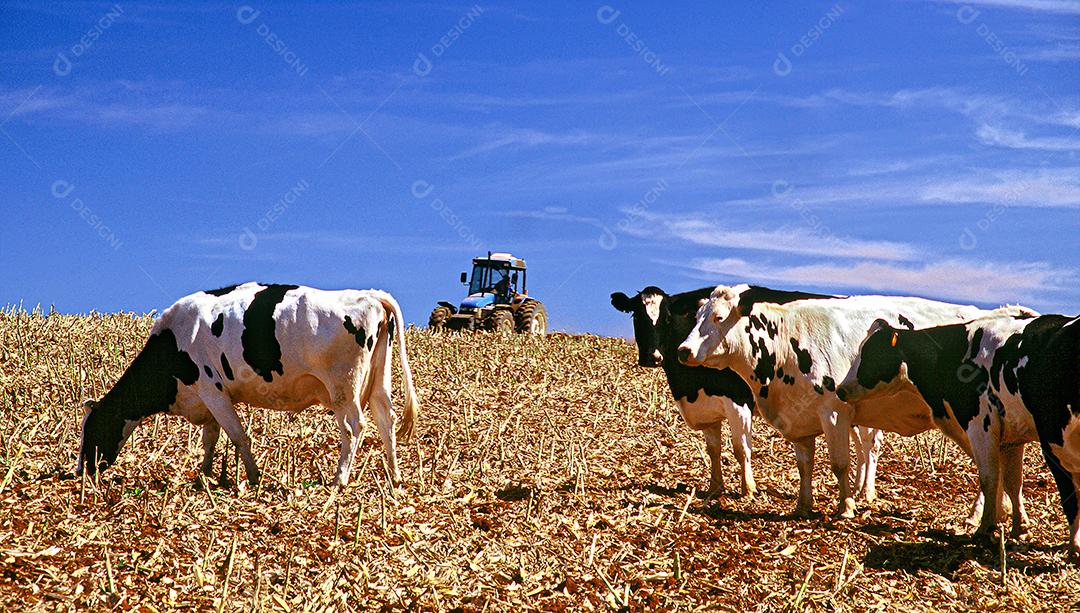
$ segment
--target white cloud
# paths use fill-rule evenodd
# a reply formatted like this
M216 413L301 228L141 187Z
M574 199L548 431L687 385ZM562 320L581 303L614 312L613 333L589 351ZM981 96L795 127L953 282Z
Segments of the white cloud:
M1080 170L1073 168L1062 168L1031 171L1014 171L999 173L995 176L984 173L927 183L919 189L916 198L920 201L930 203L997 203L1010 206L1049 207L1080 207Z
M835 287L902 295L914 294L957 300L996 304L1036 301L1041 292L1060 290L1063 284L1074 280L1071 273L1054 269L1042 263L990 263L980 264L958 260L951 260L907 266L875 262L858 262L843 265L827 263L781 266L759 265L735 258L705 258L692 261L690 268L710 278L781 283L799 286Z
M1073 0L938 0L954 4L975 5L1024 10L1062 14L1080 15L1080 2Z
M639 237L665 237L696 245L734 249L847 258L858 258L892 260L912 260L918 256L916 249L909 244L889 241L873 241L838 235L811 214L804 215L796 210L791 216L804 222L805 228L789 226L766 230L730 227L715 220L722 215L692 215L672 216L624 210L629 219L637 218L645 223L632 223L616 226L620 231Z
M1080 149L1080 139L1065 137L1046 136L1042 137L1028 137L1023 131L1012 131L984 124L976 130L976 135L984 144L1019 149L1032 149L1050 151L1070 151Z

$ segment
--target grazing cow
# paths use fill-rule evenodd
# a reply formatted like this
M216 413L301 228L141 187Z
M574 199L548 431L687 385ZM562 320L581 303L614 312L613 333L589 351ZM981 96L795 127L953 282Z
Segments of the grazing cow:
M1080 354L1080 318L1023 315L982 318L972 322L913 331L897 329L882 321L875 322L839 391L857 408L881 396L911 390L927 403L936 420L953 420L966 431L979 468L980 486L986 499L994 499L998 485L999 459L1004 465L1004 482L1014 506L1012 535L1021 533L1026 519L1021 506L1019 513L1023 444L1038 438L1046 461L1055 479L1070 528L1068 549L1073 556L1080 555L1080 520L1077 516L1076 490L1080 485ZM996 523L992 507L985 512L978 532L989 533Z
M413 434L418 405L407 356L400 308L390 294L376 290L325 291L302 286L250 283L188 295L167 309L154 324L148 342L113 387L99 402L92 402L83 423L78 468L92 473L113 464L124 442L142 419L161 412L184 416L202 429L204 475L211 475L215 445L222 427L241 453L249 482L256 484L261 475L251 452L249 439L233 406L237 402L270 409L297 411L319 404L333 409L340 430L341 446L336 482L345 486L364 426L363 407L372 406L392 481L400 483L393 429L395 418L391 401L392 340L396 329L406 393L404 414L397 435L407 441Z
M711 464L711 475L708 496L716 496L723 491L723 478L721 468L722 423L726 419L730 427L732 448L740 467L742 494L752 496L756 491L751 465L751 416L754 406L754 396L746 382L731 369L718 370L702 366L692 367L679 363L675 358L676 349L693 328L697 310L713 291L712 287L671 295L654 286L648 286L632 297L622 293L612 293L610 302L617 310L632 314L639 366L663 368L673 397L685 422L691 429L702 430ZM783 303L793 300L834 297L801 292L787 292L755 287L754 291L758 300ZM874 495L873 474L866 474L868 466L860 447L857 486L871 501ZM871 441L874 436L861 433L857 440Z
M793 443L800 474L800 492L795 514L809 514L813 507L812 480L814 441L818 434L825 434L832 468L839 482L838 516L853 517L855 506L848 479L851 424L913 435L933 427L929 412L902 411L907 420L893 419L894 412L883 408L857 417L852 407L836 397L836 384L845 378L871 323L879 318L910 328L970 320L989 313L972 306L963 306L915 298L872 296L797 301L782 305L756 301L752 287L742 285L717 287L698 312L694 329L677 350L682 363L733 369L747 380L758 397L758 412Z

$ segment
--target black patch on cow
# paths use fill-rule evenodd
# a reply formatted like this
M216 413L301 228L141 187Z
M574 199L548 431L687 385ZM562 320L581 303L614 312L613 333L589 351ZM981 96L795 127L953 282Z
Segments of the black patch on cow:
M375 339L374 337L369 337L367 340L366 346L369 351L371 351L372 350L374 345Z
M741 377L729 369L718 370L706 367L692 367L682 364L675 358L678 347L694 327L697 309L702 300L708 299L714 288L708 287L669 296L656 286L649 286L624 304L619 300L621 306L632 306L635 336L640 364L650 364L654 350L662 355L662 364L673 398L677 401L696 402L701 394L711 397L725 397L740 405L749 406L752 410L755 405L753 392ZM660 305L660 313L655 325L646 313L641 298L642 294L663 296Z
M821 385L817 384L814 384L813 388L816 393L820 395L824 395L824 390Z
M239 286L236 284L212 290L204 290L204 293L210 294L219 297L223 296L230 293L236 289Z
M759 354L755 362L753 371L756 378L764 385L768 385L775 376L776 368L776 355L770 352L765 340L759 337L757 346Z
M110 390L90 413L84 429L83 454L84 465L91 471L99 467L93 465L95 448L102 459L102 468L114 462L118 451L124 422L138 420L167 410L176 400L179 383L192 386L199 378L199 369L186 352L179 349L176 337L172 330L166 329L151 336L144 347Z
M286 293L299 287L294 285L271 284L258 291L244 313L244 330L241 336L244 360L251 366L253 370L267 382L271 382L274 373L283 374L283 366L281 362L281 348L276 336L276 321L274 317L274 309L284 298Z
M343 326L354 338L356 343L363 348L367 343L367 348L370 349L370 343L366 337L365 330L361 327L356 326L349 315L346 315L344 319Z
M937 418L947 418L946 401L960 426L965 429L980 410L980 398L988 383L989 375L987 369L973 362L970 357L973 352L965 324L953 324L914 331L897 331L897 345L901 358L908 366L908 375Z
M231 366L225 354L226 353L221 353L220 359L221 365L225 376L230 380L234 380L233 370L232 372Z
M898 314L898 318L899 324L906 327L910 330L915 330L915 325L911 321L902 314Z
M985 390L990 404L996 411L999 417L1004 418L1005 412L1005 408L1003 403L997 394L996 395L991 387L989 387Z
M216 337L220 337L223 331L224 319L224 314L220 313L214 321L211 326L211 330L212 334Z
M220 391L224 390L223 389L223 386L221 382L219 381L217 382L215 382L215 387Z
M1016 369L1023 355L1019 348L1020 343L1023 338L1023 334L1015 334L1010 337L995 351L991 366L991 384L996 391L1001 392L1000 385L1003 380L1008 393L1015 395L1018 391L1018 383Z
M838 298L838 296L792 291L776 290L760 286L752 286L740 293L738 299L739 311L744 315L749 314L753 306L758 303L766 303L785 304L796 300L817 299L827 299Z
M768 385L762 385L759 390L759 395L762 399L766 399L768 396L769 389Z
M787 385L793 385L795 381L794 377L793 377L789 375L784 375L783 379L783 383Z
M208 377L212 378L213 376L213 372L209 366L208 365L204 365L203 367L204 371Z
M822 384L825 389L831 392L835 391L836 387L834 379L830 376L825 375L822 380Z
M810 353L808 350L801 349L798 339L790 339L790 343L793 349L796 354L800 371L805 374L809 374L812 366L812 361Z
M970 342L970 352L968 356L968 360L973 360L978 356L984 335L984 330L981 328L977 328L972 335Z

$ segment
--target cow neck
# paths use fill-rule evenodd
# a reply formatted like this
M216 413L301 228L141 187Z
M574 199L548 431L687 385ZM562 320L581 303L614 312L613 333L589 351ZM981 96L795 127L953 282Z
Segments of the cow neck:
M195 383L199 377L199 369L186 352L179 350L174 333L168 328L151 336L144 347L125 371L117 382L102 399L95 410L106 416L122 418L127 421L137 420L158 413L167 411L176 399L179 381L187 385Z

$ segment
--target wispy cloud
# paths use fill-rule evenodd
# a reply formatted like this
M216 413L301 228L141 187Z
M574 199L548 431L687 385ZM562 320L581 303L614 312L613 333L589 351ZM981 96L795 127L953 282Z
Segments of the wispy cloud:
M1080 138L1046 136L1040 137L1028 137L1023 131L1012 131L984 124L978 128L976 135L983 143L991 145L1019 149L1033 149L1049 151L1067 151L1080 150Z
M1061 14L1080 15L1080 2L1073 0L934 0L940 2L946 2L952 4L961 4L983 6Z
M1075 280L1071 272L1055 269L1043 263L976 263L954 260L912 265L873 262L802 264L791 266L777 266L754 264L738 258L702 258L691 261L689 267L705 278L787 284L797 286L824 286L896 294L912 294L991 304L1044 301L1044 293L1056 291Z
M456 160L471 157L504 149L511 149L532 148L540 146L586 146L612 142L612 138L604 135L577 130L561 133L557 133L527 128L492 128L484 141L459 153L450 156L447 160Z
M1080 207L1080 168L1060 168L1029 171L1010 171L990 175L983 173L928 183L919 190L917 197L919 201L930 203L1000 203L1012 206L1047 207Z
M626 209L625 214L637 217L637 222L618 228L624 232L638 237L680 241L688 244L738 250L746 250L833 257L893 260L912 260L918 257L918 251L910 244L888 241L873 241L838 235L828 228L819 224L805 228L789 225L774 229L746 228L723 223L717 219L722 214L670 215L635 212ZM793 217L800 218L796 212Z

